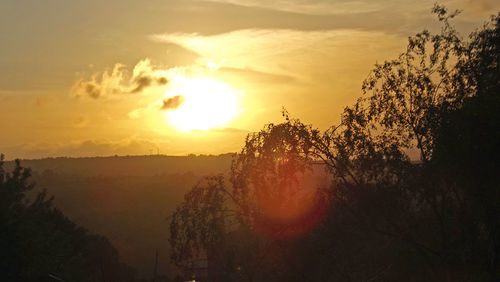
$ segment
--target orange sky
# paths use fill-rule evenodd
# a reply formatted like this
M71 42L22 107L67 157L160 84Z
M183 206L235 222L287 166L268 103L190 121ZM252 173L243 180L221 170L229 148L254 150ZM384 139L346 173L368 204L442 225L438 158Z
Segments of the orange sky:
M407 37L424 28L435 30L438 26L430 11L435 1L383 0L310 0L235 0L205 1L177 0L122 1L5 0L0 2L0 148L7 158L35 158L53 156L80 156L142 154L159 153L178 155L190 153L214 154L238 151L242 146L246 133L260 129L265 123L282 121L280 111L283 106L295 117L323 129L339 121L339 113L360 94L361 83L375 63L393 58L404 49ZM500 2L492 0L439 1L452 9L464 9L455 23L460 30L466 33L481 25L490 15L500 10Z

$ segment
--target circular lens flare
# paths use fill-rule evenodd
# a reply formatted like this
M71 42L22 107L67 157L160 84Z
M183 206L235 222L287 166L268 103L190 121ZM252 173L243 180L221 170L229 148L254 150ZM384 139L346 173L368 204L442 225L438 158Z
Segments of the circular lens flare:
M330 207L330 202L327 195L317 190L310 194L297 197L292 201L288 201L285 203L279 203L279 200L270 201L261 199L259 202L260 209L262 213L255 218L255 228L259 233L276 238L293 238L298 237L312 230L320 223L327 213Z

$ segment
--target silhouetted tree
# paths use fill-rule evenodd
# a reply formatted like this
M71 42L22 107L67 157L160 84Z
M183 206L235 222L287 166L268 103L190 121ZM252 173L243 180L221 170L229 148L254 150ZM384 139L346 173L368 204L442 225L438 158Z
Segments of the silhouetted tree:
M170 240L173 248L172 257L178 266L185 266L191 259L204 257L215 251L214 249L223 238L228 227L227 219L229 211L227 205L227 200L228 194L222 177L210 177L205 179L198 184L188 193L185 196L183 204L173 213L170 228L171 235Z
M494 16L489 24L471 35L469 40L463 40L450 22L459 12L450 13L443 7L436 4L433 10L442 25L441 31L435 35L426 30L410 37L406 50L397 59L378 64L363 83L363 94L354 105L345 108L340 123L323 132L292 118L284 111L285 123L267 125L263 130L248 136L244 147L233 163L230 178L231 188L219 189L220 201L211 202L199 197L196 205L211 211L220 223L228 216L215 212L225 202L235 209L238 224L261 236L251 257L258 266L248 280L285 281L458 281L499 280L500 224L499 153L500 15ZM331 207L326 217L290 217L305 185L301 182L313 165L320 162L333 178L326 189L308 190L314 195L312 215L326 211L323 207ZM201 213L188 213L189 201L187 197L173 221L177 229L192 227L194 232L205 231L208 226L216 230L217 246L223 245L228 231L220 232L219 225L197 218ZM318 219L312 229L306 224ZM178 242L172 241L174 249ZM186 216L179 220L180 213Z
M46 281L51 276L70 281L134 281L134 269L119 262L117 251L104 237L95 235L88 235L87 231L81 227L77 226L52 205L52 198L48 198L45 191L40 192L32 199L26 194L35 187L30 181L30 170L22 167L19 161L15 160L15 166L12 172L5 171L3 165L3 154L0 158L0 247L0 268L3 281Z
M459 231L456 236L460 243L459 254L467 265L475 265L480 269L487 271L494 280L500 279L500 176L499 172L500 138L500 15L492 17L491 21L480 30L475 32L471 36L471 42L466 45L464 58L459 62L457 67L462 78L457 88L460 92L468 94L460 108L448 110L442 114L441 124L435 132L436 140L434 147L435 156L431 167L445 182L445 186L452 187L457 199L459 210Z
M185 200L172 215L170 243L173 247L173 261L184 267L196 258L208 258L210 280L234 280L255 281L267 271L266 280L294 270L284 258L281 250L287 239L307 231L318 221L323 205L315 205L321 201L326 202L325 195L318 189L314 190L305 184L305 175L310 172L314 158L310 153L311 146L308 128L297 131L303 125L291 122L277 125L269 124L261 131L248 136L242 152L234 159L230 175L230 186L225 183L222 176L206 178L185 195Z
M433 11L444 25L439 34L433 35L426 31L409 38L407 50L397 59L377 66L363 84L364 95L351 107L345 109L341 125L332 128L313 141L313 146L329 166L336 180L332 207L343 207L345 214L338 208L332 212L329 228L352 228L364 242L375 241L369 246L349 241L354 246L371 251L378 250L378 260L365 254L343 272L341 268L337 274L356 280L378 279L407 280L404 273L410 270L415 280L495 280L498 276L499 200L498 177L498 77L498 51L499 45L498 16L492 18L492 22L471 35L471 41L463 41L449 21L458 13L449 14L444 7L435 6ZM413 149L419 150L419 160L412 163L409 152ZM374 262L382 266L373 268L373 275L366 272ZM384 251L379 249L385 241L388 247ZM334 245L331 250L336 253L341 247ZM330 231L342 238L346 238L337 231Z

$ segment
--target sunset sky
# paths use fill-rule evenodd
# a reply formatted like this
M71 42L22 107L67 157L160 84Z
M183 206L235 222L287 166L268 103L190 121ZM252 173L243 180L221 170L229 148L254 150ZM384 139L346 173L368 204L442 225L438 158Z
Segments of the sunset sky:
M430 11L435 1L395 0L222 0L218 1L164 0L74 0L1 0L0 5L0 150L8 159L66 156L144 155L154 153L181 155L190 153L213 154L239 151L248 132L260 130L265 123L282 121L281 110L284 106L293 116L323 129L339 121L339 114L361 94L361 83L375 63L396 57L405 48L407 37L425 28L436 31L437 21ZM458 0L454 1L438 1L451 9L462 9L463 13L454 21L458 29L466 34L478 27L500 8L500 0Z

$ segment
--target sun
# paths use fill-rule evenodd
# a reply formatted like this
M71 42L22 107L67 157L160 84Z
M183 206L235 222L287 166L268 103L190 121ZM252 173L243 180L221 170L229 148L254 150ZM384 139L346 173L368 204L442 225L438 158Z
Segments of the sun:
M177 109L166 112L166 117L168 121L181 131L187 131L198 130L207 131L210 129L225 126L238 113L238 92L231 89L229 85L217 80L205 78L184 78L176 81L176 86L165 94L166 98L179 95L183 96L183 103Z

